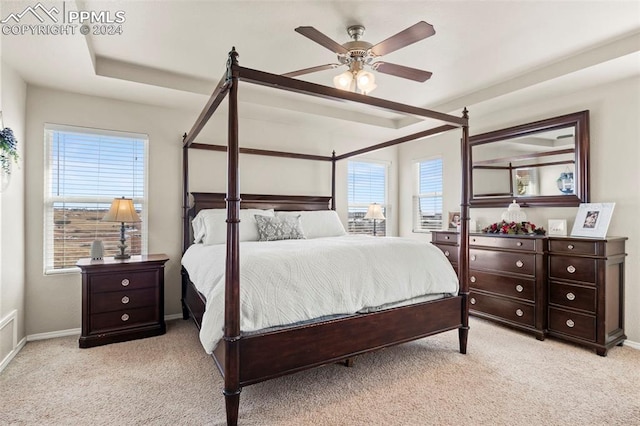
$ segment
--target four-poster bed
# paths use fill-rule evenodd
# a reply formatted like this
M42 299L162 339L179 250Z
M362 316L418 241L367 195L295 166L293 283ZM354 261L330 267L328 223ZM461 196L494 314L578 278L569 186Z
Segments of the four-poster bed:
M466 353L468 329L468 286L466 276L467 264L468 172L464 170L463 179L459 273L459 290L456 294L434 300L341 317L325 318L290 326L249 333L241 331L240 278L240 206L244 209L273 209L277 211L310 211L335 210L336 162L357 155L457 128L462 128L462 155L466 156L468 140L468 117L465 109L462 117L453 116L250 69L238 66L237 55L234 48L229 55L226 72L191 130L183 137L183 251L187 251L193 240L191 221L200 210L226 208L226 257L224 273L224 318L223 337L211 353L223 377L228 425L237 425L240 390L243 386L329 363L348 360L356 355L450 330L459 329L459 352ZM431 129L340 155L323 156L243 148L238 146L238 85L240 81L331 99L354 102L396 112L439 120L446 124ZM260 195L240 194L238 158L240 153L332 162L331 197ZM188 149L227 151L227 194L201 193L188 193ZM228 146L194 143L195 139L222 101L229 96ZM183 268L182 306L184 318L192 317L201 328L206 301ZM190 196L194 204L190 208Z

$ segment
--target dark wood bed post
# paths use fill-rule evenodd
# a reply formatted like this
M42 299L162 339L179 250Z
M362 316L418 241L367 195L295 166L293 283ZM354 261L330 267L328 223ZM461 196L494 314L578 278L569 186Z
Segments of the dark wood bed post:
M462 116L466 121L462 128L461 151L462 163L463 167L462 174L461 215L461 222L459 251L458 273L463 306L461 319L462 325L459 329L459 339L460 353L466 354L469 328L468 298L469 294L468 275L469 251L468 252L469 223L469 204L470 178L471 174L469 169L470 163L468 156L470 151L468 146L469 142L468 110L465 106Z
M189 212L189 198L188 175L188 152L189 148L183 143L188 135L184 132L183 139L182 159L183 173L183 240L182 253L185 253L190 244L190 222L188 218ZM184 320L189 319L189 313L187 305L185 301L187 290L185 280L186 278L184 269L181 269L181 278L182 282L181 289L181 297L182 315Z
M331 159L332 163L332 170L331 193L331 208L332 210L336 210L336 154L335 150L333 150Z
M190 226L188 218L189 210L189 197L188 174L188 146L184 145L184 141L187 137L187 133L184 133L183 138L183 147L182 151L183 159L182 157L183 174L182 179L183 177L183 245L182 249L183 255L185 251L186 251L190 244Z
M223 393L225 397L227 420L227 424L231 426L237 425L241 387L240 386L240 284L239 223L240 206L239 171L238 113L238 89L239 73L237 69L238 63L238 54L234 47L229 54L227 65L227 77L231 82L229 94L228 151L228 174L227 181L228 185L226 201L227 205L227 226L225 292L225 310L224 341L225 346L224 375L224 388Z

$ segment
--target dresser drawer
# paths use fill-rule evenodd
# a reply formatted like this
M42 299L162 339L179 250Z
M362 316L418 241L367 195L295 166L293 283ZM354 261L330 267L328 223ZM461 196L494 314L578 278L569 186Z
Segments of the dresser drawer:
M486 295L471 291L470 294L470 310L491 315L495 317L524 325L533 327L535 324L535 315L534 306L526 303L514 301L498 297Z
M469 286L475 289L496 293L501 295L523 299L531 302L535 301L535 279L514 278L507 276L492 274L475 270L470 270L469 275Z
M437 247L442 251L449 261L453 264L457 264L458 260L458 247L454 246L437 244L433 244Z
M432 236L434 242L443 242L457 244L459 241L459 234L454 232L433 232Z
M535 267L536 255L529 253L520 253L506 252L478 249L469 249L470 254L469 261L469 268L475 269L501 271L529 275L534 275Z
M156 288L146 288L138 290L127 290L114 292L98 293L92 295L90 303L92 313L97 313L151 306L157 306L160 302L158 299L158 292Z
M149 271L133 271L117 272L106 274L93 274L90 278L90 289L91 293L95 293L115 291L137 289L152 287L156 287L158 280L158 272L154 269Z
M124 309L117 311L95 314L90 315L90 333L92 334L115 329L123 329L129 327L135 327L146 324L157 324L160 320L157 307L144 307L146 308L128 309Z
M596 289L593 287L584 287L560 283L551 281L549 287L549 303L590 312L595 314L596 308Z
M578 281L595 284L596 280L596 259L561 256L553 256L549 256L549 275L551 278L555 278Z
M597 255L598 251L597 242L589 241L569 240L549 240L549 251L553 253L563 253L573 255Z
M473 235L469 237L469 245L474 246L482 246L494 248L500 248L512 250L534 251L538 240L530 238L506 237L501 237L479 236Z
M548 317L549 330L552 331L591 341L596 341L596 325L595 316L577 313L561 309L553 308L549 308L549 319Z

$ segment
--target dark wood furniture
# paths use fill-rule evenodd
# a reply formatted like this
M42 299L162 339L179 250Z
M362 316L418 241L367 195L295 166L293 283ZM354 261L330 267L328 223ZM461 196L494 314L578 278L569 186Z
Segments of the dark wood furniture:
M77 263L82 273L82 328L79 344L80 349L164 334L166 329L164 319L164 264L169 258L163 254L154 255L136 256L123 260L115 260L109 257L102 260L80 259Z
M548 331L549 335L593 348L598 355L605 356L611 347L621 344L626 338L624 331L624 285L625 243L626 237L609 237L605 239L593 239L573 237L550 237L548 241L549 245L549 257L548 280L549 292L548 315Z
M432 244L439 248L447 258L458 274L459 242L460 233L456 231L431 231L432 240Z
M622 344L626 337L624 333L624 293L625 237L608 237L604 240L578 237L502 235L490 234L469 234L469 262L470 314L534 334L541 341L547 335L586 346L595 350L598 355L605 356L611 347ZM432 243L445 252L454 266L458 254L453 254L458 248L459 234L451 231L432 231Z
M514 199L522 206L576 207L583 203L589 202L589 168L589 111L586 110L471 136L469 144L468 162L462 164L469 177L469 206L474 207L505 207ZM570 194L563 194L558 190L556 195L534 193L523 195L514 190L514 173L516 169L528 168L534 170L540 170L554 166L558 172L571 169L574 180L574 191ZM548 144L538 144L539 149L532 151L530 143L528 149L519 151L519 155L509 155L509 146L504 144L528 138L539 138L544 135L548 139ZM481 193L478 187L485 189L488 181L493 193ZM554 187L558 174L552 177L553 181L539 187ZM500 180L502 185L495 186L500 182L490 179L501 175L505 177ZM487 154L487 150L494 151L492 155ZM485 150L484 156L478 151Z
M459 296L372 313L313 323L278 331L243 335L240 329L240 292L239 219L240 207L270 206L274 208L288 210L316 210L320 208L335 208L335 162L357 155L457 128L462 128L461 150L464 163L468 147L468 117L466 108L461 118L437 112L242 67L237 64L238 53L233 49L229 55L226 72L190 131L183 139L183 219L184 251L191 243L190 221L194 212L202 208L227 206L227 226L225 292L225 314L224 337L213 353L214 360L224 379L224 390L228 425L236 425L238 420L239 398L242 386L248 385L305 369L350 358L356 355L449 330L459 330L460 353L466 353L468 330L468 289L464 275L467 268L466 255L460 257L461 283ZM445 123L436 127L340 155L323 156L244 148L239 148L238 133L238 86L241 81L332 100L347 101L395 112L433 119ZM239 153L331 162L332 169L331 197L320 198L322 206L318 204L318 197L297 197L240 195L239 180ZM189 162L188 157L189 149L202 149L227 152L227 193L200 198L188 191ZM229 100L228 117L228 146L223 146L194 143L195 139L227 95ZM185 274L183 281L183 313L192 315L197 322L204 311L204 297L199 294ZM465 185L462 186L461 227L462 236L467 234L468 208L466 201L469 196ZM467 253L466 237L461 244L461 253ZM189 207L191 194L195 199L194 208Z
M469 264L470 314L495 321L505 325L532 333L540 340L544 340L546 324L546 296L546 265L545 246L547 240L542 236L505 235L487 234L470 234L469 239Z

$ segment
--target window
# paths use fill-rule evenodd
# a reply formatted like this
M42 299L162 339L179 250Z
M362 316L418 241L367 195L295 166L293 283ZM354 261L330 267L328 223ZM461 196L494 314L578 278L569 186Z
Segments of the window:
M382 236L386 235L386 223L389 218L389 209L386 203L387 189L387 181L388 165L383 163L376 162L354 161L348 161L348 226L347 232L355 234L374 234L374 220L363 219L371 203L377 203L381 205L384 216L387 220L375 220L375 235Z
M126 237L127 250L133 255L146 253L147 183L147 161L148 139L146 135L46 124L45 129L45 158L44 243L44 273L67 272L73 268L79 258L89 257L92 242L97 239L102 240L105 248L104 255L111 256L117 253L120 235L120 223L100 222L108 210L114 198L124 197L131 198L142 222L127 224Z
M414 195L414 207L413 232L428 232L442 229L443 199L443 162L441 157L416 162L416 195Z

